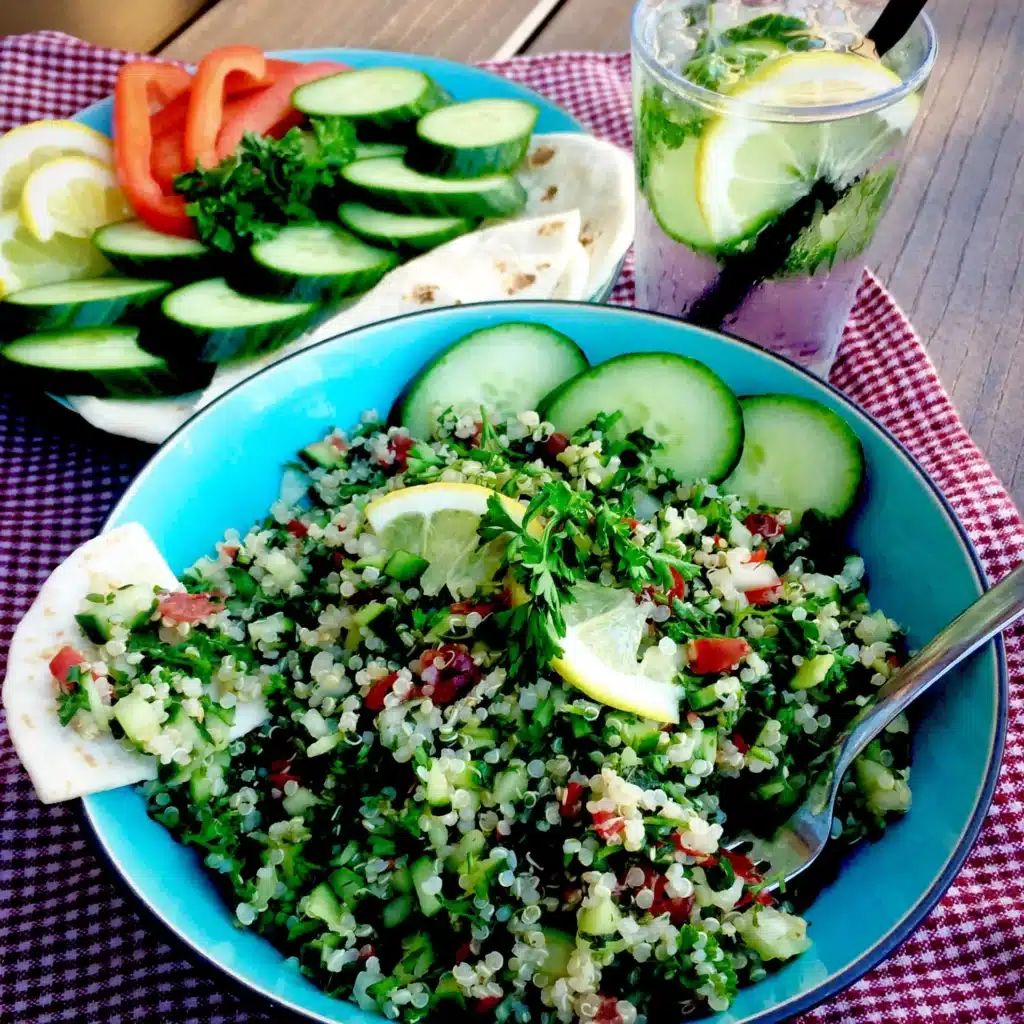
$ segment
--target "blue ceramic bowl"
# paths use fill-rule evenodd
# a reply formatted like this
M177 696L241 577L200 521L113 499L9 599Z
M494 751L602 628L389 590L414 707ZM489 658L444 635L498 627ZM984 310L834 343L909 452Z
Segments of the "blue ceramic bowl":
M175 570L183 570L233 526L244 531L277 498L282 464L331 425L352 425L366 406L386 411L412 373L466 332L512 318L546 323L576 339L593 363L630 351L669 351L700 358L740 393L786 392L815 398L840 414L860 436L867 457L868 479L863 505L852 527L852 541L866 559L873 600L908 628L911 646L919 646L983 592L983 573L963 529L924 472L890 435L841 395L797 368L748 344L661 317L609 307L562 303L517 303L468 306L425 313L376 325L303 351L267 369L210 405L169 440L137 478L106 524L143 522ZM712 1018L719 1024L780 1022L849 984L891 952L914 929L946 889L977 836L994 787L1004 734L1007 686L1002 649L993 642L949 678L924 709L914 737L913 808L879 843L857 851L834 884L822 892L808 914L814 947L767 980L741 993L730 1014ZM124 788L85 799L85 812L103 848L136 896L193 950L252 990L315 1021L369 1024L377 1018L319 992L255 934L236 928L194 853L174 843L166 831L147 817L140 794Z

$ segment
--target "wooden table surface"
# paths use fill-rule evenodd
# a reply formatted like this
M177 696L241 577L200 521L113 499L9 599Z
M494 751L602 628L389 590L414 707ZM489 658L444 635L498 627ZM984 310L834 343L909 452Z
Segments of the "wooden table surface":
M870 260L918 329L964 420L1020 506L1024 505L1024 4L1020 0L931 0L929 6L940 37L940 56L904 167L901 184ZM268 48L344 45L415 51L467 61L557 50L627 50L630 0L303 0L219 0L160 52L175 57L193 60L215 45L243 41Z

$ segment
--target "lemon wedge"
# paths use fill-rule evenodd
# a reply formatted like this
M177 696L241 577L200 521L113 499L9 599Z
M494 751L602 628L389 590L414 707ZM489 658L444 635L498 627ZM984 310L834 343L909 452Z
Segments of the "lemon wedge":
M502 537L483 544L477 531L490 497L496 495L514 522L521 522L526 506L489 488L467 483L439 482L395 490L369 503L365 510L366 518L388 552L403 550L419 556L430 563L418 581L420 588L426 595L437 596L445 586L456 600L468 597L483 583L491 581L499 568L506 541Z
M41 242L30 233L16 210L0 214L0 297L23 288L83 278L97 277L109 271L110 267L103 255L92 244L90 240L57 235L50 242Z
M551 663L561 677L588 696L603 704L659 722L674 723L679 722L680 690L672 681L676 665L655 648L638 661L640 643L646 631L649 606L640 605L630 590L606 587L595 583L580 583L573 588L575 602L562 605L567 631L561 641L562 656Z
M713 119L701 135L696 160L696 190L699 209L714 245L744 238L781 214L809 192L815 181L823 178L842 189L872 168L909 132L920 105L920 96L912 93L889 107L842 119L806 121L765 121L730 113ZM731 98L748 104L795 107L844 104L879 96L900 86L901 78L881 64L852 54L809 50L773 60L728 92Z
M133 212L119 186L113 168L91 157L73 155L55 159L34 170L25 181L21 194L20 213L25 224L38 241L47 242L59 233L75 238L89 239L94 231L107 224L128 219Z
M24 183L34 170L60 157L77 154L93 158L109 165L113 159L112 141L101 133L83 124L68 120L39 120L18 127L4 134L0 140L0 211L18 207Z

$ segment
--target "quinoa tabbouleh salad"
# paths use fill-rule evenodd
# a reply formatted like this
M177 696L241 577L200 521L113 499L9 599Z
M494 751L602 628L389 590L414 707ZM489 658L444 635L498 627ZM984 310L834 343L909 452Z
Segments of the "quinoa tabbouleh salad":
M368 411L351 434L334 430L302 451L309 491L296 503L278 500L266 518L244 534L232 531L182 576L183 590L132 585L86 597L77 617L93 646L62 650L49 668L61 683L59 720L85 737L107 730L158 765L142 785L151 815L201 855L241 926L255 929L327 992L394 1019L415 1022L434 1012L494 1015L499 1021L591 1021L618 1024L726 1010L737 991L811 946L806 923L749 858L722 846L745 831L768 835L804 796L816 758L874 695L905 653L897 626L867 604L862 559L842 549L827 517L799 505L804 483L789 481L795 508L732 494L729 484L751 478L738 449L772 463L771 433L788 415L819 423L813 443L828 448L842 432L819 405L777 395L767 427L745 404L737 451L712 484L675 474L671 414L636 430L638 394L620 387L618 404L567 428L564 385L542 402L554 380L516 391L544 411L503 412L501 396L474 406L447 400L444 358L424 374L437 400L423 403L414 386L398 405L402 423L424 404L434 424L418 437ZM879 834L889 817L909 808L909 735L902 717L866 749L843 786L832 831L837 850ZM691 387L722 384L698 362L659 354L638 357L691 374ZM573 378L607 393L611 361ZM233 718L245 705L259 705L258 726L240 737Z

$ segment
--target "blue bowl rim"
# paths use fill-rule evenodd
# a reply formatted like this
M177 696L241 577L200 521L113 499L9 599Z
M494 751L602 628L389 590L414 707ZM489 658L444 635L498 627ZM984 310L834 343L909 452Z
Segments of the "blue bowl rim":
M977 582L983 591L988 588L987 576L976 549L950 502L918 461L883 423L829 382L815 376L794 361L727 332L698 327L667 315L629 307L546 299L512 305L504 301L491 301L410 313L325 339L263 368L218 396L169 436L145 464L107 516L101 532L105 532L120 509L131 498L143 475L157 463L162 452L174 444L176 437L226 397L283 363L343 338L350 341L381 326L421 317L450 316L452 309L491 309L512 314L515 307L534 309L551 306L593 310L597 308L628 319L636 317L666 322L750 349L782 363L832 394L855 416L880 433L922 480L957 532L973 566ZM914 905L890 932L846 967L802 995L731 1024L781 1024L844 990L897 950L938 903L966 861L982 829L997 784L1008 725L1008 668L1002 635L992 641L996 658L997 714L988 765L972 813L947 864ZM122 870L91 815L88 796L81 800L82 815L103 855L116 872L121 883L177 941L240 988L286 1010L298 1018L326 1024L337 1023L269 993L225 967L174 928Z

